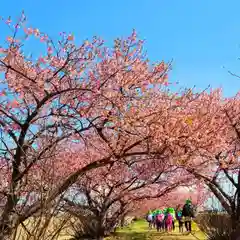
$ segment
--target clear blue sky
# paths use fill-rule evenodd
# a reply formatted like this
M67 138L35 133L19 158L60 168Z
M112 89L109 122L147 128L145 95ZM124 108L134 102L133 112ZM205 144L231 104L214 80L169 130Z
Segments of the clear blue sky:
M73 32L76 38L83 39L96 35L103 37L109 44L115 37L128 36L133 28L137 30L141 38L146 39L146 47L150 60L174 60L173 70L170 78L175 81L180 81L181 85L190 87L196 84L199 88L203 88L210 84L214 87L223 86L225 95L234 95L240 88L240 80L231 76L227 73L228 69L240 74L240 60L236 60L240 55L240 17L239 13L240 5L240 0L234 0L229 1L219 0L125 0L118 1L114 0L70 0L66 1L60 0L15 0L11 1L2 1L0 11L0 15L6 17L10 15L17 18L23 8L27 16L33 27L37 27L41 30L55 36L62 31ZM227 69L222 69L224 65Z

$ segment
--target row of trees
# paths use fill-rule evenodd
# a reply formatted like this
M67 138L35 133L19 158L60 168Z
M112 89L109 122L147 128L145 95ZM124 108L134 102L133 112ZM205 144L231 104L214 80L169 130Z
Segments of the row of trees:
M74 36L62 32L58 41L54 41L47 35L36 28L28 28L24 14L15 25L8 19L2 19L12 32L0 49L1 92L0 101L0 131L1 136L0 163L0 199L1 206L0 239L4 239L15 233L17 228L32 217L47 213L51 208L79 215L76 209L80 209L80 216L94 216L98 236L102 237L110 232L118 221L137 206L144 206L149 199L170 196L169 193L181 186L199 186L199 190L204 191L204 186L208 187L232 217L233 227L237 226L240 216L239 180L240 176L238 159L239 149L239 95L229 99L224 98L219 89L195 93L191 88L173 92L167 75L171 65L161 62L152 64L146 57L143 47L143 41L137 39L135 30L127 39L116 39L112 48L107 48L102 40L96 37L79 45L74 44ZM223 174L236 187L235 196L229 196L219 183ZM37 56L27 55L26 42L34 40L39 49L47 49Z

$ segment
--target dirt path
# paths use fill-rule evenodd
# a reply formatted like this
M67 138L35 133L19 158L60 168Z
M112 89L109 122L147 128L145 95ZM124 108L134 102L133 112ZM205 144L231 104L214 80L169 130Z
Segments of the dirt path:
M200 231L195 223L193 225L193 230L192 234L184 233L182 233L182 234L178 232L178 226L176 226L176 228L174 232L170 233L160 233L155 230L156 229L149 230L146 221L142 220L143 221L138 221L127 227L118 231L118 236L114 239L125 240L158 240L162 239L177 240L183 239L181 240L205 240L206 238L202 232Z

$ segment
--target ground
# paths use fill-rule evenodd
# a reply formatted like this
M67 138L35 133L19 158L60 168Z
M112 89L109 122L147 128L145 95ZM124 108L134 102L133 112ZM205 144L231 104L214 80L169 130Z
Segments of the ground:
M110 240L110 239L127 240L158 240L162 239L177 240L191 240L195 239L200 240L204 240L206 239L205 235L201 232L195 223L193 223L193 230L192 234L188 234L186 233L180 234L178 231L178 226L177 226L175 231L171 233L159 233L154 229L155 230L150 230L149 231L147 222L144 220L140 220L135 222L127 227L124 228L117 231L117 236L114 238L107 238Z
M148 227L148 223L144 220L138 220L126 227L121 229L118 229L115 237L111 237L104 239L107 240L161 240L159 239L166 240L205 240L206 238L202 232L200 231L195 223L193 223L193 233L191 234L183 233L185 234L180 234L178 231L178 226L176 226L176 231L170 234L164 233L158 233L155 229L153 230L149 230ZM51 233L54 229L55 225L59 225L61 222L58 217L58 220L54 219L54 224L52 222L51 227L48 237L44 236L46 237L39 238L39 240L44 239L48 239L48 240L52 239L51 234ZM58 237L59 240L64 240L71 239L70 232L66 230L62 232L61 236ZM25 240L27 239L26 235L26 231L22 232L23 229L19 229L18 234L19 238L16 239L21 240ZM32 223L30 227L28 224L30 223L25 223L29 230L30 228L31 230ZM30 222L32 222L31 219Z

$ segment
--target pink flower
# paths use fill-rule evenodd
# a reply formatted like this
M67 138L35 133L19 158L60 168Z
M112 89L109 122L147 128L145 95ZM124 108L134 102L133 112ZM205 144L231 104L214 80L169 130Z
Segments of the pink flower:
M68 37L69 42L70 41L73 41L74 39L73 33L72 35L71 33Z
M7 41L10 43L12 43L14 41L12 37L8 36L10 37L7 37Z
M48 54L52 54L53 52L52 47L49 46L47 49Z
M12 22L10 18L9 17L6 21L6 25L7 23L8 25Z

